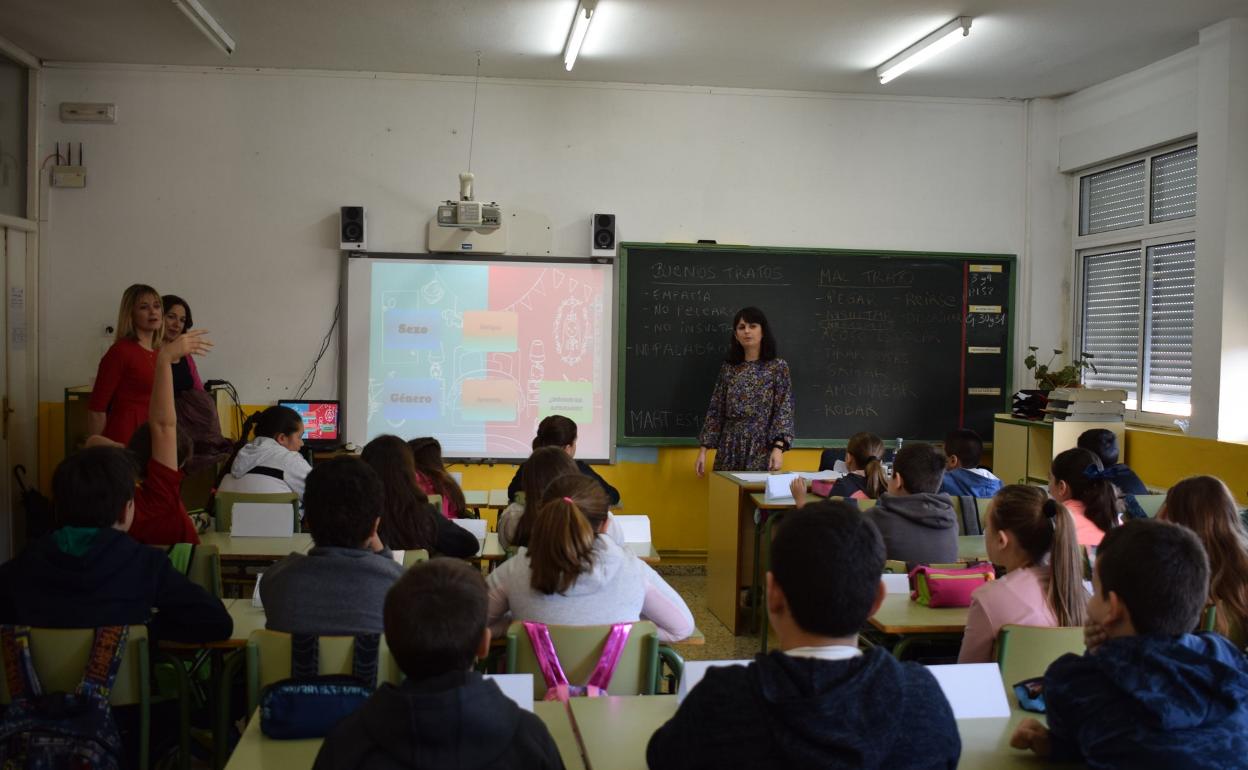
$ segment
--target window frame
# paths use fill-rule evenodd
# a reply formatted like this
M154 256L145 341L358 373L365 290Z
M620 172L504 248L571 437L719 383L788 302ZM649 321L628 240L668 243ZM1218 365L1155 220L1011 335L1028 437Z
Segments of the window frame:
M1141 249L1141 311L1138 331L1139 345L1137 356L1137 408L1126 412L1125 423L1176 429L1175 421L1192 418L1158 412L1149 412L1142 409L1147 373L1145 334L1151 317L1147 309L1151 294L1148 248L1184 241L1196 241L1198 215L1153 223L1151 219L1153 158L1197 146L1197 137L1192 136L1179 141L1082 169L1074 174L1073 195L1072 257L1073 291L1070 350L1082 351L1084 316L1084 258L1122 250ZM1145 204L1148 220L1144 225L1080 236L1082 204L1082 181L1084 177L1141 161L1145 161L1144 174L1146 189Z

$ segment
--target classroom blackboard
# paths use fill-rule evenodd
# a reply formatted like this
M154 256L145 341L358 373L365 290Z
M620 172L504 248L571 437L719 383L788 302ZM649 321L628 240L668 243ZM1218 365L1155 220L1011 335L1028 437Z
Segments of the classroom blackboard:
M695 445L719 368L726 355L733 315L743 306L761 307L772 325L780 356L789 363L793 382L798 446L835 446L863 429L891 439L939 440L960 424L991 440L993 414L1005 408L1010 394L1015 258L1011 255L900 252L633 243L621 245L619 264L619 313L617 443L624 445Z

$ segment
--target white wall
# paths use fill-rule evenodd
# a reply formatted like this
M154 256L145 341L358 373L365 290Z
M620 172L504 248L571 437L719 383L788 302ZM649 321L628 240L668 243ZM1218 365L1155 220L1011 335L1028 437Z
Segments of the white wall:
M309 364L329 324L338 284L337 206L367 205L371 250L421 251L427 219L438 201L457 194L457 173L466 166L472 99L472 81L452 78L280 72L242 73L125 68L47 69L42 97L43 142L83 141L88 179L86 190L52 190L41 270L41 398L59 401L62 387L91 379L123 287L138 280L192 302L197 326L213 330L218 346L200 372L235 382L245 402L266 402L289 394ZM615 212L625 241L714 239L722 243L1024 253L1027 161L1025 108L1020 102L861 97L683 88L487 81L480 88L474 163L478 196L549 216L556 254L585 255L589 213ZM56 106L65 100L116 102L119 122L111 126L60 125ZM336 363L327 356L311 396L333 394ZM1049 294L1032 311L1056 314L1061 301ZM1032 323L1020 321L1020 339Z

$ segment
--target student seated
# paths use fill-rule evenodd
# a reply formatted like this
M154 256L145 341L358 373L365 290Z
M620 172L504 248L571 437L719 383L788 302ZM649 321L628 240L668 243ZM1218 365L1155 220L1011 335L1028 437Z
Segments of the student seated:
M475 554L480 546L472 533L445 517L417 486L415 462L410 447L403 439L393 435L383 435L375 438L364 447L359 457L377 473L383 486L385 503L376 509L381 516L380 540L386 547L398 550L424 549L430 553L465 559Z
M426 496L437 495L441 497L441 514L448 519L464 518L467 514L467 506L462 489L452 476L445 470L440 442L434 437L421 437L409 441L416 471L415 475L417 486Z
M497 685L472 669L475 661L488 655L491 636L486 623L487 590L479 571L461 561L438 559L413 566L391 589L385 599L385 637L393 657L406 677L401 685L382 684L360 709L337 724L323 742L313 767L317 770L347 768L410 769L429 768L564 768L557 747L542 721L504 696Z
M1048 498L1043 490L1025 485L1010 485L1001 489L993 499L987 518L984 538L989 561L1006 569L1006 575L973 591L965 632L958 657L958 663L986 663L995 661L994 646L1001 627L1008 624L1036 626L1083 626L1086 616L1087 593L1084 587L1083 555L1076 541L1075 521L1060 503Z
M1119 463L1120 454L1116 434L1109 429L1090 429L1082 433L1077 440L1077 447L1088 450L1097 456L1105 470L1114 472L1113 482L1125 495L1149 495L1149 490L1134 472L1127 465Z
M147 625L150 635L156 639L185 642L208 642L230 638L234 625L222 602L175 570L164 551L137 542L126 533L134 517L135 472L133 462L124 449L102 446L84 449L66 458L57 468L52 480L55 514L62 527L29 545L22 553L0 567L0 623L63 628L84 628L108 625Z
M906 443L895 457L888 490L871 510L870 516L883 537L888 559L903 561L912 564L948 563L956 560L958 553L958 531L956 515L950 497L939 492L946 463L944 457L936 447L925 443Z
M980 437L974 430L960 429L949 432L944 443L944 451L947 457L947 464L940 491L952 496L959 497L991 498L1002 486L1002 482L991 472L978 466L983 453L983 443Z
M1222 481L1212 476L1197 476L1182 480L1169 489L1157 518L1181 525L1193 531L1202 542L1210 562L1211 581L1209 589L1209 603L1216 608L1214 630L1231 640L1239 648L1243 649L1248 642L1248 536L1241 525L1235 501L1230 491Z
M884 445L880 438L870 433L860 432L850 438L846 448L845 463L848 473L833 484L827 496L860 499L866 498L876 499L887 490L888 479L883 467Z
M683 768L876 768L880 770L957 767L961 746L953 714L935 679L923 666L900 662L879 645L864 653L858 647L858 632L886 596L881 577L886 554L877 528L850 503L826 500L788 514L776 529L771 546L770 570L766 576L766 608L780 647L746 666L711 668L687 696L672 719L652 735L647 748L647 763L652 770Z
M1105 534L1094 565L1094 593L1088 604L1088 650L1083 656L1067 654L1050 665L1043 680L1048 728L1033 719L1023 720L1011 738L1011 745L1056 761L1083 761L1091 768L1241 768L1248 753L1248 657L1219 634L1191 634L1203 611L1209 580L1208 561L1197 537L1189 530L1167 521L1134 520Z
M181 496L182 469L193 454L193 444L189 436L179 431L174 399L172 365L179 358L189 361L192 354L199 355L213 347L201 331L197 330L178 337L158 350L149 407L149 420L135 430L130 439L128 448L135 459L140 481L134 496L135 512L128 534L139 542L156 545L167 545L184 542L196 544L200 542L195 524L190 517ZM86 441L87 446L122 446L103 436L92 436Z
M30 544L19 556L0 566L0 623L59 628L93 628L110 625L147 625L152 650L158 640L200 643L229 639L234 623L222 602L178 572L163 550L139 543L127 534L135 514L135 475L133 462L124 448L97 445L68 456L55 470L52 483L56 519L61 528ZM122 767L137 767L141 742L139 706L113 708L112 714L122 738ZM153 706L149 748L153 753L153 764L172 743L177 732L178 708L168 701L167 707Z
M378 527L383 506L383 483L367 463L353 456L340 456L318 464L307 477L305 524L309 527L315 546L306 554L292 553L263 572L259 588L268 629L293 634L344 635L383 633L383 604L387 592L404 571L378 537Z
M489 622L496 637L502 635L512 621L530 621L560 625L596 625L645 620L655 622L661 641L680 641L694 632L694 619L683 599L651 567L607 535L606 497L596 481L578 474L558 478L546 489L547 502L535 513L528 545L489 575Z
M220 491L246 493L277 493L293 491L303 500L305 480L311 469L310 465L299 452L303 445L304 426L300 415L292 409L282 406L273 406L250 416L244 424L241 439L229 467L229 473L221 478L217 486ZM247 438L254 428L255 439L247 444Z
M560 447L571 457L575 455L577 436L577 425L573 420L561 415L550 415L542 420L538 426L537 434L532 443L532 448L536 450L543 447L551 446ZM593 479L599 483L607 497L609 505L614 506L619 504L620 498L619 492L596 472L588 464L578 460L576 464L581 473ZM525 471L525 464L521 463L507 489L509 500L514 500L523 487L523 475Z
M500 545L504 548L527 546L530 524L543 500L543 492L553 480L561 476L578 474L579 470L572 458L560 447L543 447L533 451L524 464L525 471L522 478L524 500L511 502L499 515L497 528Z
M1110 479L1112 474L1103 469L1099 458L1087 449L1073 448L1060 453L1052 460L1048 490L1051 497L1064 505L1074 518L1079 546L1098 547L1105 533L1118 524L1121 511L1116 489Z

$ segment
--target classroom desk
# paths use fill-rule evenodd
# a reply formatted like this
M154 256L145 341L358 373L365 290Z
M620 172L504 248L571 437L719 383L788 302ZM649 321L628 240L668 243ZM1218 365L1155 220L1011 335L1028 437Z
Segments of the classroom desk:
M222 561L278 561L293 552L306 553L313 545L310 533L296 533L289 537L233 537L230 533L220 532L208 532L200 535L201 544L217 546Z
M879 610L868 620L872 626L883 633L891 635L932 634L961 635L965 629L969 608L931 608L911 600L908 594L887 594Z
M612 696L596 698L574 698L570 702L574 722L583 744L588 764L595 770L630 770L646 767L645 754L648 741L655 731L675 714L678 704L675 695L653 696Z
M323 739L275 740L265 737L260 728L258 711L251 718L226 766L227 770L299 770L312 767ZM585 766L565 705L557 702L534 702L534 712L548 728L568 770L583 770Z
M487 532L484 543L476 558L488 562L499 562L505 560L509 554L501 547L496 532ZM629 543L628 547L644 562L651 565L661 563L661 558L658 552L654 549L653 544Z
M740 593L743 587L751 585L754 566L754 546L756 541L755 506L750 494L763 491L764 485L760 482L743 482L728 472L716 471L709 475L708 488L707 602L709 611L734 634L743 633L752 613L741 606Z
M976 536L959 536L958 541L958 558L966 560L987 560L988 557L984 538L981 534Z

